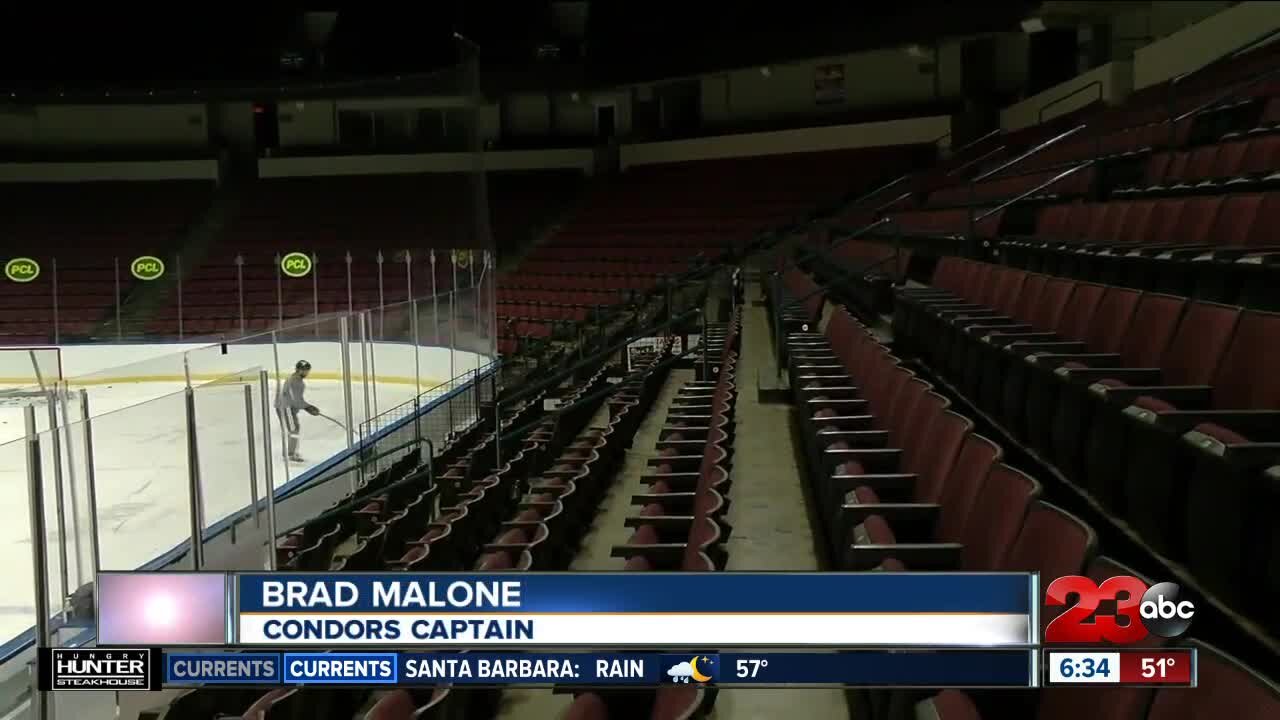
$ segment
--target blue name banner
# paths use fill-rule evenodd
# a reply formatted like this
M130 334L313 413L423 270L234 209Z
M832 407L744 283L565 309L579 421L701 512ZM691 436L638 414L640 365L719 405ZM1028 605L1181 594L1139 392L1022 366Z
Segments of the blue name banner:
M692 646L722 647L975 646L1025 646L1036 642L1031 613L1036 604L1036 578L1030 574L888 573L692 573L406 574L245 574L237 576L236 639L239 644L258 646L392 646L505 647L604 646L619 647Z
M875 613L1027 613L1033 602L1028 574L870 573L556 573L498 576L491 574L271 574L239 574L237 598L239 613L309 612L348 613L492 612L543 613L731 613L735 612L788 613L852 612Z
M1033 687L1035 660L1034 650L963 650L929 651L876 650L839 653L286 653L280 655L257 653L165 654L166 685L182 687L207 684L413 686L465 685L488 686L558 686L645 687L686 684L767 687L781 685L856 687ZM188 662L202 671L186 670Z

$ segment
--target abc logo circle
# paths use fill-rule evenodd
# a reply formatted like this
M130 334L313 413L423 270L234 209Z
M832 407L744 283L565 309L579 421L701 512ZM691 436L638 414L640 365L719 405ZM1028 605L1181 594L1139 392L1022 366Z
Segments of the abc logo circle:
M1178 584L1170 582L1161 582L1152 586L1143 594L1139 609L1143 624L1151 634L1166 638L1178 637L1188 629L1195 613L1195 606L1191 601L1182 599L1183 595L1182 589Z

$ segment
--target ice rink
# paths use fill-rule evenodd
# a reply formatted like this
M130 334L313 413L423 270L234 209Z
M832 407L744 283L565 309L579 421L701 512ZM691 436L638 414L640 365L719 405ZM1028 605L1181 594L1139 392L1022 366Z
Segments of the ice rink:
M89 401L102 570L134 570L174 548L191 537L186 416L185 382L178 379L106 382L98 378L82 385ZM75 421L58 432L62 462L55 465L48 404L43 398L0 401L0 502L6 510L0 541L5 549L0 564L8 581L0 589L0 638L11 638L33 626L35 618L24 406L36 402L45 492L46 542L51 609L60 608L63 544L57 517L57 468L62 474L64 524L81 542L66 544L68 588L72 590L91 580L85 434L80 412L79 391L72 380L65 413ZM193 386L205 528L251 507L250 478L256 474L259 498L266 497L262 405L256 366L243 376ZM277 489L348 448L347 430L326 418L300 414L302 464L283 460L280 422L271 411L272 479ZM364 385L353 384L352 405L356 439L361 420L413 399L420 385L390 373L386 382L369 382L369 408L366 413ZM306 399L338 422L346 422L343 383L325 372L314 372L323 379L308 379ZM435 357L430 384L451 368ZM253 428L251 440L246 418L246 387L250 395ZM270 380L268 402L271 407L276 383ZM257 473L250 473L250 444Z

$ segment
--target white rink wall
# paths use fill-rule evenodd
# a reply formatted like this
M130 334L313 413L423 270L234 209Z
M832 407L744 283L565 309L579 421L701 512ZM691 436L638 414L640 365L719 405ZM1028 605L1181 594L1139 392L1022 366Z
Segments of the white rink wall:
M185 382L188 376L194 386L240 374L248 370L265 370L274 377L278 358L280 375L288 376L297 360L307 360L313 367L311 378L315 380L340 380L343 376L341 343L333 341L302 341L282 340L277 343L179 344L68 345L61 348L64 377L72 387L117 383ZM349 371L354 383L368 377L372 382L420 386L425 390L488 363L488 358L472 352L437 347L415 347L408 343L374 342L363 348L359 343L349 343Z

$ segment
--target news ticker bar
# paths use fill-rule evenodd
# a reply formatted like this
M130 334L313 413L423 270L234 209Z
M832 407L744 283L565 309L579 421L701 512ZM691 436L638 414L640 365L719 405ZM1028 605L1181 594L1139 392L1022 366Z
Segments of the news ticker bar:
M400 652L171 652L156 648L94 649L90 650L48 649L40 656L39 687L46 690L152 689L215 686L434 686L443 684L489 686L588 686L651 687L675 684L750 686L800 685L844 687L904 686L935 687L1030 687L1037 675L1038 650L867 650L821 653L519 653L468 652L458 653Z
M97 638L108 646L254 647L381 648L575 648L605 645L612 648L699 647L862 648L887 647L1024 648L1037 642L1038 578L1027 573L723 573L540 573L505 576L459 573L421 574L99 573Z

